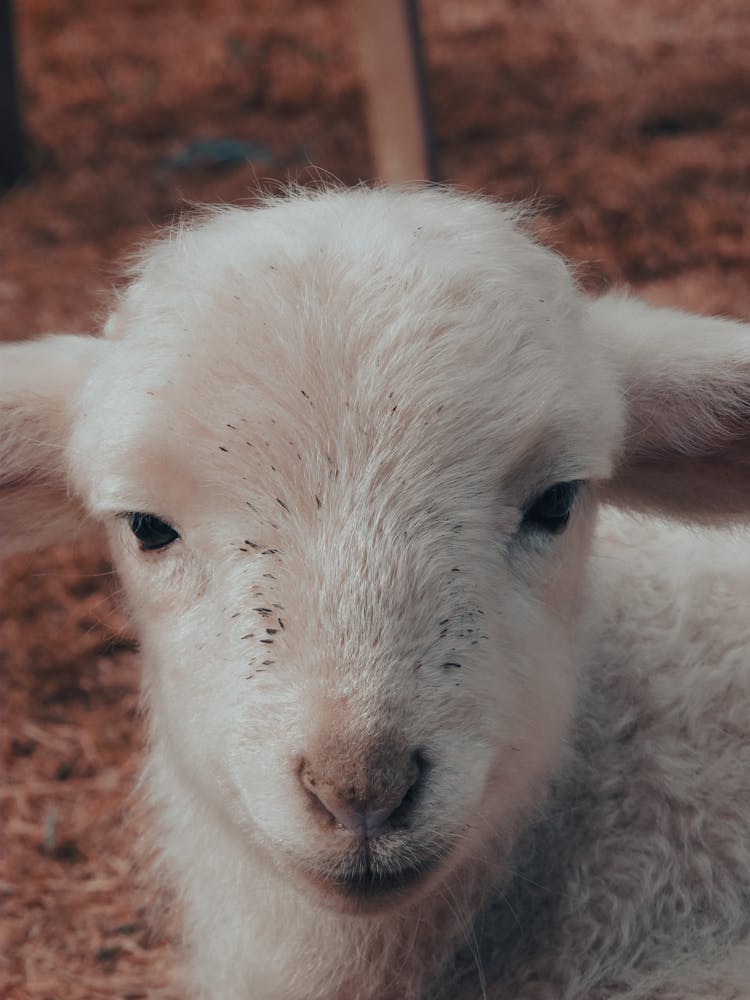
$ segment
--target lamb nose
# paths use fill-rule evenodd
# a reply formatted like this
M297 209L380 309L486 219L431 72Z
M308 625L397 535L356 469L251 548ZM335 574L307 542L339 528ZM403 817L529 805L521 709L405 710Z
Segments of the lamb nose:
M334 793L324 793L316 796L322 805L342 826L361 839L370 839L381 830L400 803L400 799L394 803L372 809L366 805L363 812L354 808Z
M343 791L331 782L317 780L309 766L305 765L300 772L301 783L320 807L341 826L360 839L371 839L378 835L407 800L412 798L421 776L421 770L416 760L410 765L399 788L360 798L353 789Z

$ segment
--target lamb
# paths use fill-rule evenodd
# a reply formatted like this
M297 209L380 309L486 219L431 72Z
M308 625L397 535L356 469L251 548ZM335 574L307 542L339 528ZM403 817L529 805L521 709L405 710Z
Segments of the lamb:
M750 547L742 522L750 513L750 326L647 306L622 293L586 298L560 258L531 239L522 210L441 189L294 191L254 209L221 208L179 227L144 252L100 337L59 336L0 348L0 513L3 551L30 549L103 525L140 631L150 743L143 779L162 876L182 912L189 995L206 1000L526 1000L750 998Z

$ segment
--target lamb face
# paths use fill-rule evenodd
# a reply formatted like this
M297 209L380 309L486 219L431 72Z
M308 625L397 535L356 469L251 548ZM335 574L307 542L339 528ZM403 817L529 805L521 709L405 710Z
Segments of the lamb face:
M608 477L623 429L616 381L562 262L518 232L512 213L464 198L423 190L407 194L352 192L291 200L254 212L227 210L151 249L109 324L107 350L88 378L76 414L69 451L75 485L95 517L107 523L113 551L143 638L147 703L155 754L184 793L210 811L248 851L262 851L293 880L332 906L365 910L404 904L495 840L507 837L563 752L577 673L578 608L595 508L592 481Z

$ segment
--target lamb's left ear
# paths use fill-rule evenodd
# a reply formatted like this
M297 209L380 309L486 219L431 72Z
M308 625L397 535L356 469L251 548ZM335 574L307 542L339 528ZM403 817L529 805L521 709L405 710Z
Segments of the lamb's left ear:
M619 371L626 404L626 436L613 479L605 485L605 498L614 504L707 522L723 522L750 518L750 325L727 320L687 315L676 310L652 307L626 296L609 295L593 302L590 307L595 329L601 333Z

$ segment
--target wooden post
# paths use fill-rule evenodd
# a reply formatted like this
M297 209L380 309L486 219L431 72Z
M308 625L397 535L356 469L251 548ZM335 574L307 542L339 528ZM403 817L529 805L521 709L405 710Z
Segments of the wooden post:
M10 188L25 173L27 165L17 88L16 88L13 34L13 13L11 9L11 0L0 0L0 189Z
M381 180L392 183L435 178L428 109L427 90L418 20L417 0L354 0L354 6L362 73L366 94L369 129L376 175Z

